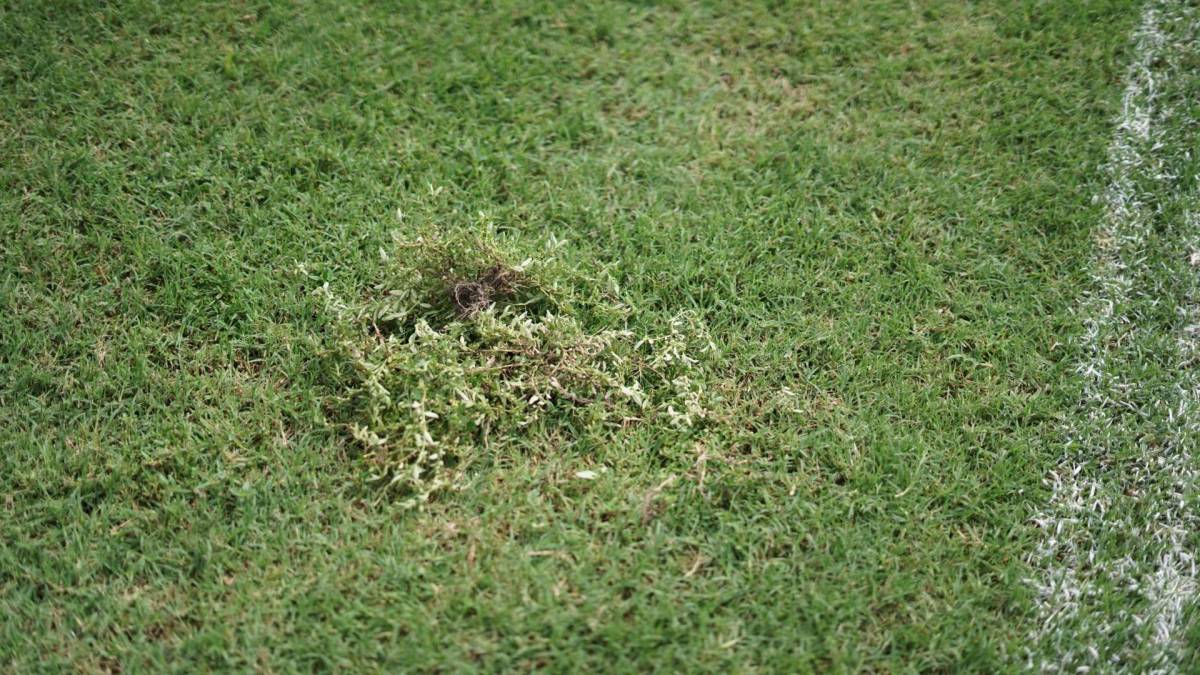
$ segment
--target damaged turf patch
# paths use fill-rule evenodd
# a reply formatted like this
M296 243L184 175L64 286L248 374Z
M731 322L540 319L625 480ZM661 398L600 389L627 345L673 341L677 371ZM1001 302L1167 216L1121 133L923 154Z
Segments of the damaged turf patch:
M354 378L347 417L341 422L360 448L370 480L384 484L405 506L417 506L441 491L460 487L477 462L551 446L550 437L598 446L651 420L671 434L691 434L708 415L704 362L714 347L702 325L691 315L678 316L664 335L644 338L623 327L599 327L596 316L620 316L621 307L571 290L598 287L597 282L550 262L513 263L492 237L449 237L438 234L399 244L388 270L389 277L370 298L353 305L328 297L343 334L341 344L345 358L354 365Z
M518 273L511 269L500 265L494 265L485 275L476 280L455 281L450 288L451 299L459 316L463 318L470 318L479 312L491 307L496 298L510 296L514 290L513 282Z

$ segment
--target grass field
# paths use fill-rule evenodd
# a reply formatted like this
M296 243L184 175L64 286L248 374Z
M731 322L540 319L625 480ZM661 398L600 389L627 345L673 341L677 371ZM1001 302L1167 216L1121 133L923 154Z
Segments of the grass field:
M1084 665L1130 670L1195 668L1190 604L1176 608L1168 641L1156 640L1156 597L1123 583L1187 565L1196 536L1163 528L1196 524L1191 482L1144 481L1147 452L1187 475L1198 427L1175 413L1191 411L1194 319L1196 94L1195 12L1163 0L1161 46L1136 41L1143 8L1128 1L692 2L101 3L15 1L0 6L0 669L57 672L420 670L1002 671ZM1065 551L1047 544L1046 522L1080 522L1060 498L1065 475L1094 476L1120 524L1086 521ZM1154 133L1136 137L1137 171L1110 169L1130 98L1152 100ZM1038 578L1056 589L1074 560L1093 595L1063 623ZM1124 180L1144 198L1131 240L1107 196ZM1131 63L1165 90L1130 89ZM1170 587L1188 599L1195 572Z

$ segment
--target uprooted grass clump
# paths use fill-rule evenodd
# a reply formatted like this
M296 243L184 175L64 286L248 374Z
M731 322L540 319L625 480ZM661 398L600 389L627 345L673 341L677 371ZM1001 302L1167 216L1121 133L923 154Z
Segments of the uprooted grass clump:
M345 427L360 447L371 480L383 483L407 506L421 505L437 492L462 486L470 467L478 461L547 445L538 442L551 434L600 444L650 419L661 420L672 433L690 433L708 415L702 362L713 346L701 324L689 314L677 317L663 336L641 337L610 320L621 315L620 305L578 291L599 284L551 260L513 264L494 236L433 234L396 244L402 255L389 256L387 279L366 299L352 305L329 298L344 333L341 344L354 369L355 383Z
M450 288L451 299L460 318L469 318L493 305L495 299L511 295L514 290L514 281L518 273L511 269L496 263L483 276L473 280L461 280L453 282Z

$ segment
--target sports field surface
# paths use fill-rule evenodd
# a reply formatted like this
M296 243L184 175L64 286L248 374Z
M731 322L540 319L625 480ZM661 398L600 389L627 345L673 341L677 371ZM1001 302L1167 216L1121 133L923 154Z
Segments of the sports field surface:
M1200 433L1200 7L1186 0L675 2L90 2L0 1L0 670L8 672L409 671L1018 672L1197 672L1198 445Z

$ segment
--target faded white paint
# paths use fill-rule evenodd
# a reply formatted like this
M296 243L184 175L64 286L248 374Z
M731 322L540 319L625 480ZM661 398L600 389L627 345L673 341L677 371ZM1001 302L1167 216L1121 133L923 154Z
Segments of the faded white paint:
M1030 637L1029 667L1045 671L1076 669L1121 670L1132 649L1144 650L1156 671L1169 672L1181 646L1184 614L1197 595L1197 566L1187 538L1200 527L1200 518L1185 504L1185 496L1195 488L1197 476L1192 456L1200 417L1200 380L1194 368L1179 368L1177 401L1147 404L1137 398L1138 382L1121 381L1111 366L1117 360L1138 358L1127 337L1144 329L1121 311L1131 299L1148 300L1148 295L1135 296L1134 284L1153 225L1155 190L1175 181L1167 164L1173 140L1160 123L1173 115L1159 95L1181 52L1195 51L1195 45L1169 41L1165 30L1172 22L1193 20L1193 12L1174 0L1148 2L1133 38L1134 56L1128 70L1122 108L1108 151L1107 187L1098 197L1105 210L1097 230L1091 292L1081 305L1083 358L1077 369L1085 384L1080 419L1067 427L1067 458L1047 480L1051 500L1034 518L1045 537L1030 558L1040 623ZM1119 423L1120 411L1137 410L1139 406L1169 405L1169 438L1157 446L1144 448L1136 468L1109 466L1108 433ZM1104 615L1091 611L1100 595L1115 589L1143 599ZM1100 551L1099 542L1115 532L1143 548L1116 560ZM1200 220L1189 214L1179 254L1198 262ZM1174 341L1181 365L1198 350L1191 329ZM1181 310L1198 315L1192 327L1200 327L1200 313L1191 305ZM1123 630L1145 637L1122 641Z

